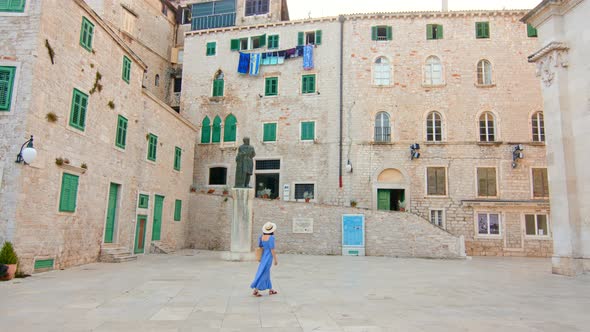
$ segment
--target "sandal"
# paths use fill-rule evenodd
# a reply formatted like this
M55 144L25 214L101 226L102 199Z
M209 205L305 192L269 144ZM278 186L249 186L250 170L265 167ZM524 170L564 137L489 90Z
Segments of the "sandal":
M278 294L278 292L274 290L270 289L272 290L269 290L269 295L273 295Z
M254 290L253 295L253 296L257 297L261 297L262 296L259 292L258 290Z

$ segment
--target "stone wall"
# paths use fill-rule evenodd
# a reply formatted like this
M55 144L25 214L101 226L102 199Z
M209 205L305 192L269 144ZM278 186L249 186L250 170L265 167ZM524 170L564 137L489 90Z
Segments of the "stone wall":
M278 242L277 251L283 253L311 254L316 255L342 255L342 240L341 219L343 214L365 214L366 254L372 256L447 258L461 257L462 240L418 217L410 213L378 211L307 203L286 202L278 200L255 199L253 206L253 248L255 247L263 225L269 221L277 224L278 229L275 233ZM233 200L228 196L212 195L196 192L191 198L189 242L192 248L215 250L229 250L230 242L230 230ZM313 233L309 234L293 233L293 218L313 218Z

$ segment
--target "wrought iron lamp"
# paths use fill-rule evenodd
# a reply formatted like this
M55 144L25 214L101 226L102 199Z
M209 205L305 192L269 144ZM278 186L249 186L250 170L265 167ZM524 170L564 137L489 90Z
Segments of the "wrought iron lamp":
M515 168L517 167L517 163L518 159L523 159L524 157L524 153L522 152L524 149L523 145L521 144L517 144L519 145L514 146L512 152L512 157L513 161L512 163L512 167Z
M16 163L18 163L31 164L35 159L37 155L37 151L34 149L33 142L34 140L32 134L29 140L28 140L22 145L18 155L17 156ZM26 144L26 149L25 147Z
M416 159L417 159L420 157L420 153L417 151L420 150L420 145L417 143L410 145L411 159L411 160Z

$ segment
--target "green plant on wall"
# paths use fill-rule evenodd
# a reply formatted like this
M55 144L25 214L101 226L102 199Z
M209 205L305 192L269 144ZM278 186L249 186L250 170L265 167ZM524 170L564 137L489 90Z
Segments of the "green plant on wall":
M97 91L100 92L101 92L103 87L100 83L100 81L102 77L101 73L97 71L95 78L95 81L93 87L89 92L91 94L92 94Z
M48 39L45 40L45 45L48 51L49 56L51 60L51 63L54 64L54 59L55 53L53 49L49 43Z
M5 242L0 253L0 264L4 264L9 265L18 263L18 258L13 248L12 243L7 241L8 242Z
M58 118L58 117L54 112L50 112L46 114L46 118L48 122L53 123L57 122Z
M111 101L113 100L109 101L107 105L108 105L108 106L112 111L115 107L115 105L113 101Z

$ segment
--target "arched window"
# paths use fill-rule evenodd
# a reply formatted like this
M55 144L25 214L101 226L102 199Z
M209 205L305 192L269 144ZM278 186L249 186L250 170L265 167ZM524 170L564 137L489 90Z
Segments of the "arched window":
M375 142L391 142L391 135L390 118L388 114L384 112L381 112L377 114L375 122L375 136L374 138Z
M532 123L533 141L536 142L545 142L545 138L544 119L543 112L536 112L532 117Z
M427 141L432 142L442 142L442 119L441 114L435 111L429 113L427 117L426 130L427 128Z
M201 143L203 144L210 143L211 139L211 125L209 117L205 117L202 122L202 128Z
M236 127L237 121L235 116L231 114L226 117L224 125L224 142L235 142L236 140Z
M391 85L391 68L390 63L388 59L384 57L378 57L375 62L373 71L374 73L374 85L382 86Z
M220 117L218 116L216 116L213 123L212 142L213 143L219 143L221 138L221 125L222 121Z
M477 83L480 85L491 85L492 83L492 70L491 63L487 60L480 60L477 65Z
M481 115L479 119L480 135L480 142L494 142L496 138L495 129L495 120L493 114L486 112Z
M159 86L160 77L159 74L156 74L155 77L155 83L154 81L155 86Z
M442 70L442 66L441 62L439 58L435 56L429 56L426 61L424 75L424 84L429 85L435 85L442 84L443 82Z
M224 76L223 72L220 70L215 74L213 84L213 97L222 97L224 94Z

